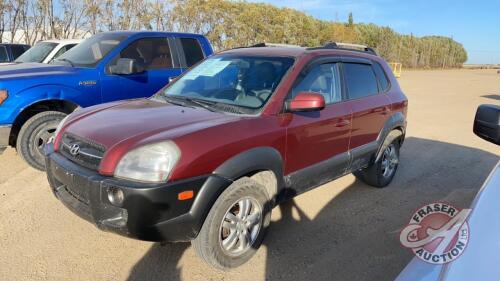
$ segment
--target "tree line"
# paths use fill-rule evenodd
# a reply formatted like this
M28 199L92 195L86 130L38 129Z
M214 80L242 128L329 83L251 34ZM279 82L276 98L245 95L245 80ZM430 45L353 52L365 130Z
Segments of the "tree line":
M283 43L304 46L319 46L332 41L364 44L376 48L380 55L389 61L400 62L406 67L417 68L439 68L460 67L467 59L467 54L462 45L451 38L439 36L426 36L422 37L400 34L388 27L383 27L373 24L355 23L351 13L347 23L332 21L319 20L303 12L288 8L280 8L269 4L219 0L174 0L170 1L148 0L0 0L0 38L5 38L4 33L9 35L10 42L21 35L23 43L33 44L40 40L51 39L73 38L110 30L164 30L200 33L207 36L217 50L221 50L264 42Z

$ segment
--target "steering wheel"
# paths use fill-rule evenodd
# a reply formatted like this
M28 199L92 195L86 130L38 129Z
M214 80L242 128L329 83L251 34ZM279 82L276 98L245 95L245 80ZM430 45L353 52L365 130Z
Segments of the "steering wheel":
M261 93L257 93L256 91L252 90L250 91L251 95L252 96L253 96L259 99L263 104L265 103L265 99L261 96L264 94L265 94L265 92Z
M239 95L240 94L238 90L234 89L222 89L224 90L217 91L213 96L214 98L221 99L231 100L234 101Z
M183 96L190 97L200 97L202 98L205 97L200 94L196 92L188 92L184 94L183 95Z

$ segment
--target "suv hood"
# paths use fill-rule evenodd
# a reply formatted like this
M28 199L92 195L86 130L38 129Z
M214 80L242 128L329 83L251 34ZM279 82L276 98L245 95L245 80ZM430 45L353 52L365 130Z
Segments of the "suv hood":
M214 126L238 120L243 117L210 111L200 108L182 107L151 99L139 99L137 100L115 102L91 107L75 112L67 122L64 131L100 144L105 146L108 151L113 147L125 145L129 149L147 143L168 140Z
M28 78L32 78L42 76L50 76L55 77L69 74L73 74L78 72L75 68L67 66L61 65L55 65L39 63L15 63L11 64L3 65L0 68L0 80L4 81L6 80L10 80Z

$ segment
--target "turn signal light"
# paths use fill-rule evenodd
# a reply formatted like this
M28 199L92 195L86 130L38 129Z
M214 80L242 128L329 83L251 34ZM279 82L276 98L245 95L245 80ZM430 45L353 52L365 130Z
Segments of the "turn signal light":
M7 91L5 90L0 90L0 105L7 99L8 95Z
M178 200L186 200L190 199L194 197L194 192L192 190L188 190L186 191L185 191L178 193Z

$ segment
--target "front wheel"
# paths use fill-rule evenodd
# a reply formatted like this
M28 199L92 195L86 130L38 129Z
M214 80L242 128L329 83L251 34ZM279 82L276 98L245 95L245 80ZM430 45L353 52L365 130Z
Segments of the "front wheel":
M21 157L32 167L39 170L44 171L45 167L43 151L44 146L53 135L59 123L66 115L65 113L54 111L46 111L37 114L27 120L23 126L22 126L17 138L16 148Z
M234 268L248 261L255 253L259 247L262 241L270 221L271 207L266 188L253 180L245 177L236 181L221 194L211 209L196 239L192 241L193 247L199 256L207 263L216 268L224 270Z
M385 187L391 182L396 172L399 162L399 139L396 139L385 148L379 160L375 162L370 166L364 169L354 172L354 174L357 178L370 185L376 187L380 188Z

